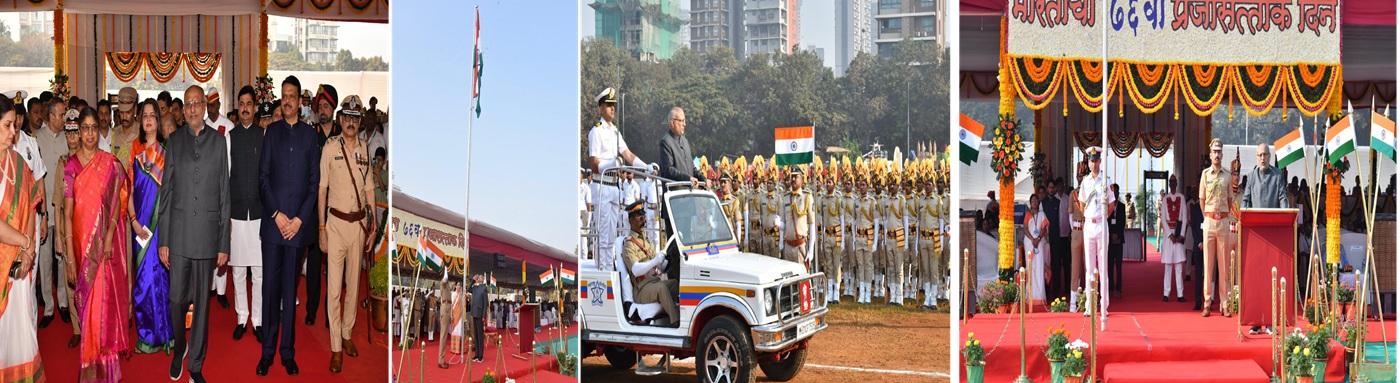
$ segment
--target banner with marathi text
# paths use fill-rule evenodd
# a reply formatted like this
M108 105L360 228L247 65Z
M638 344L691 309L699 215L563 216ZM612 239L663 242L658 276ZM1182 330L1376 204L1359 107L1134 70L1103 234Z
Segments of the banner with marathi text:
M466 233L464 229L458 228L417 215L398 208L391 213L392 227L396 229L391 236L396 241L395 246L397 253L394 260L395 264L410 268L417 268L421 262L418 252L420 246L418 242L420 237L429 242L440 251L444 269L453 274L461 274L464 267L464 247L466 239Z
M1220 64L1293 65L1302 63L1316 65L1335 65L1341 63L1341 0L1244 0L1230 1L1206 0L1099 0L1106 7L1107 55L1109 60L1136 63L1186 64Z

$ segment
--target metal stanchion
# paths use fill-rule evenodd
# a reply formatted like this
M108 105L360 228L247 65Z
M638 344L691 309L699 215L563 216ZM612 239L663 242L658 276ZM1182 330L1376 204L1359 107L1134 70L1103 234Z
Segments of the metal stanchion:
M1021 267L1018 271L1017 277L1018 295L1019 298L1017 304L1020 323L1020 328L1021 342L1020 347L1021 371L1014 383L1031 383L1026 372L1026 335L1025 316L1030 307L1029 298L1030 296L1026 288L1027 284L1026 267Z

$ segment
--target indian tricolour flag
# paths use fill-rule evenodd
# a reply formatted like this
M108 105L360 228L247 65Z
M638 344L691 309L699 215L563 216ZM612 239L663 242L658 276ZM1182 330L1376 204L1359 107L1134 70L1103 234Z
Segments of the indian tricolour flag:
M1275 142L1274 147L1277 153L1278 162L1277 166L1285 169L1288 165L1304 158L1304 148L1305 142L1302 137L1301 120L1300 121L1300 127L1290 132Z
M560 271L562 283L566 285L574 284L576 280L576 273L573 271L565 269L561 269Z
M437 246L426 239L426 237L419 237L417 249L420 262L425 266L436 272L441 272L444 261L442 257L443 253Z
M810 164L813 160L813 154L815 145L814 138L814 129L811 125L803 127L788 127L775 129L775 157L776 165L801 165Z
M1355 151L1355 130L1351 122L1350 115L1348 115L1329 128L1326 137L1329 154L1328 161L1335 164L1341 162L1344 157Z
M540 275L541 286L551 286L555 279L553 268Z
M1371 112L1371 140L1370 147L1389 158L1395 161L1396 157L1396 129L1395 122L1374 111Z
M984 130L984 126L965 114L960 113L960 117L958 139L960 143L959 151L960 161L966 164L971 165L976 162L979 155L979 150Z

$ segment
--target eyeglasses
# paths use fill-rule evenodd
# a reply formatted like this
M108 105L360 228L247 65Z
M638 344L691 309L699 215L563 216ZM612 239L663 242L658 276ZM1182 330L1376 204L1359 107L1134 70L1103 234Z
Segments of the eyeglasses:
M673 118L672 121L680 122L681 123L685 123L686 121L685 119L681 118Z

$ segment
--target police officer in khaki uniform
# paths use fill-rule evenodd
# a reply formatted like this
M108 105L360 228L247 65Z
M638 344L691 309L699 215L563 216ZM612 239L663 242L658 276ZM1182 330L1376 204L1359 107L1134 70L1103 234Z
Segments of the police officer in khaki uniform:
M817 208L820 212L820 217L822 225L822 252L821 257L823 271L827 273L828 285L828 301L832 303L839 303L840 293L840 288L843 283L843 262L844 254L843 250L844 230L845 226L843 220L846 212L845 203L846 199L843 192L836 187L838 181L841 177L836 163L832 162L825 180L826 184L826 190Z
M779 243L780 233L777 225L777 219L781 212L782 198L778 192L776 182L777 170L766 170L763 179L764 189L759 198L761 204L760 215L761 232L762 234L760 244L761 254L773 257L780 257L779 250Z
M896 170L891 172L886 184L887 192L883 202L884 227L886 252L885 277L888 290L888 304L902 305L903 297L902 289L905 278L905 270L907 243L907 232L905 198L901 191L902 183L902 175L900 171Z
M879 213L878 201L872 196L868 187L870 180L870 174L861 168L861 175L856 178L856 187L855 200L850 206L854 219L853 231L854 235L853 246L855 257L855 282L859 286L857 294L857 303L866 304L870 303L872 294L872 282L874 278L874 254L876 242L876 224Z
M634 303L660 303L671 324L679 324L677 300L679 292L677 280L665 279L666 260L663 255L652 248L643 232L645 223L645 212L641 202L636 202L626 207L626 211L630 230L629 235L623 245L623 259L626 269L621 271L631 279L633 290L632 294Z
M941 267L937 262L939 253L942 245L941 240L940 201L935 191L934 184L936 177L930 175L923 178L920 183L923 192L917 197L918 245L918 252L922 269L921 286L926 293L921 306L932 309L937 306L936 297L941 286L937 281L939 280Z
M907 226L906 233L907 241L905 267L905 281L903 285L904 299L916 299L924 278L922 276L923 265L922 258L928 254L919 252L917 244L920 227L918 216L919 210L919 189L918 182L922 174L914 165L915 161L906 161L906 168L907 172L905 177L904 196Z
M356 317L355 311L358 300L359 270L369 239L368 234L374 229L373 212L374 197L368 156L365 143L358 140L362 106L359 96L349 95L341 103L340 124L343 134L328 141L322 152L320 164L321 177L318 194L318 211L321 215L320 246L327 255L329 272L328 281L328 318L330 329L332 355L330 370L337 373L341 370L342 352L353 357L359 355L351 339Z
M856 190L856 181L867 177L863 171L857 171L858 167L849 162L844 162L843 171L846 175L843 180L843 193L842 210L843 224L842 231L844 249L842 253L843 260L842 264L846 269L843 273L844 281L843 296L850 296L859 298L859 279L857 279L859 266L856 256L856 244L858 240L855 234L856 211L855 206L862 197Z
M1203 317L1210 315L1210 305L1215 293L1225 294L1229 275L1228 262L1230 239L1229 227L1232 215L1231 206L1235 198L1230 175L1222 166L1223 142L1218 138L1211 140L1210 149L1211 166L1203 170L1199 182L1199 199L1204 217L1203 228L1205 239L1202 245L1204 251L1205 269L1204 275L1205 297L1202 312ZM1222 315L1225 310L1224 300L1220 299ZM1212 278L1217 278L1217 283L1211 283Z
M782 199L782 219L784 223L782 234L783 243L782 258L787 261L801 263L811 271L811 267L807 265L809 241L809 225L814 224L810 220L811 211L814 204L810 193L805 190L805 176L801 169L794 167L788 172L788 185L787 192Z
M763 241L762 211L766 194L763 183L764 166L760 158L756 158L753 168L749 175L746 185L746 218L748 222L747 238L748 252L766 255L764 252Z

